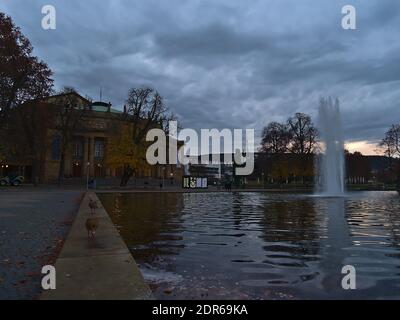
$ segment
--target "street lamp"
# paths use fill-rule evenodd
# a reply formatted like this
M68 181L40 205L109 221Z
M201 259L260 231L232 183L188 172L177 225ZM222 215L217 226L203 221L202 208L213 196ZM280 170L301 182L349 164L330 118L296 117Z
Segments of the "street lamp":
M167 168L164 167L162 168L163 172L163 179L162 182L163 180L162 184L164 188L165 180L165 169Z
M266 185L264 178L264 171L262 171L262 184L265 189L265 183Z

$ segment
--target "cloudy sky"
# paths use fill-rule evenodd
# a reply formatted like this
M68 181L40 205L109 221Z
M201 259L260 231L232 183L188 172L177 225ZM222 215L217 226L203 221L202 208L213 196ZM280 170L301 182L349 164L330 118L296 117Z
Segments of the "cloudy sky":
M319 98L328 95L340 98L348 147L372 154L377 150L374 144L381 138L388 126L400 120L400 44L398 40L400 25L400 2L391 0L169 0L0 0L0 10L10 15L35 47L35 54L47 62L53 71L57 88L67 85L77 88L82 95L98 99L99 87L103 87L103 100L110 101L117 107L122 108L129 87L149 85L159 90L186 128L254 128L258 136L264 125L271 121L283 121L295 112L306 112L316 117ZM357 30L343 30L341 26L341 8L348 3L357 9ZM53 5L57 11L57 30L43 30L41 26L43 5Z

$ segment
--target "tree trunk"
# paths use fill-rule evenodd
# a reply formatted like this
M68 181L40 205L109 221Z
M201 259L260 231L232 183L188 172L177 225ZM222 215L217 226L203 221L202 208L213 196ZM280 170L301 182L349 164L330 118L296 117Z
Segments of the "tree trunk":
M32 160L32 181L34 186L37 187L39 183L40 169L40 161L36 158Z
M121 178L120 186L123 187L127 186L128 183L130 178L131 178L134 172L134 170L128 165L126 166L124 166L124 170L123 174Z
M66 152L62 151L60 157L60 161L58 177L58 186L60 187L63 183L64 179L65 163L65 153Z

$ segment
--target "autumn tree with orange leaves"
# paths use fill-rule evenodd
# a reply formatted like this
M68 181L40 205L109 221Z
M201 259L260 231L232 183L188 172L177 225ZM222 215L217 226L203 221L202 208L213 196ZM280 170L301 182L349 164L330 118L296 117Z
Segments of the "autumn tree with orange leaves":
M53 85L52 73L47 64L32 54L33 48L29 40L22 33L19 27L15 25L10 17L0 12L0 139L4 154L8 155L8 150L17 138L10 133L13 132L24 138L26 148L25 153L32 161L32 177L35 184L37 183L40 171L40 157L43 151L42 148L43 144L41 132L47 122L43 119L48 119L50 124L50 116L44 116L43 113L47 109L42 107L43 99L51 94ZM14 126L21 125L17 128Z

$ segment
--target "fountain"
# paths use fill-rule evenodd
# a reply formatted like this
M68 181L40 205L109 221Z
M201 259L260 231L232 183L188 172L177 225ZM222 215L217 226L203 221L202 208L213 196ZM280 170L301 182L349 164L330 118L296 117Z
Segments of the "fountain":
M339 197L344 196L344 142L342 134L343 133L338 99L333 100L330 98L322 98L320 103L319 112L319 129L322 141L322 146L324 150L324 154L320 157L317 165L318 171L317 176L316 191L318 195L333 197Z

